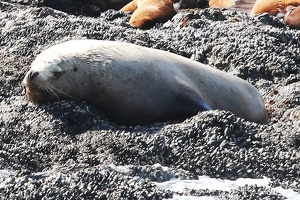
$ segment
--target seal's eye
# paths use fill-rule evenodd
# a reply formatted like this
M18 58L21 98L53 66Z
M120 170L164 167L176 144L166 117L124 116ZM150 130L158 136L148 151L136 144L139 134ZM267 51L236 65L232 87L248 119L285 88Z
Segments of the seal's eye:
M76 67L74 67L73 70L75 72L79 69Z
M53 72L52 71L53 75L54 78L58 78L62 75L62 71L54 71Z

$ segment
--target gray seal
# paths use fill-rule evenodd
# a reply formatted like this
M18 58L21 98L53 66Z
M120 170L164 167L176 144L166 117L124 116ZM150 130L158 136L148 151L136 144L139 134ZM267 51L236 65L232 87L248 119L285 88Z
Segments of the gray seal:
M264 103L258 90L247 82L237 77L184 57L164 51L121 42L93 40L73 40L49 47L36 57L23 81L29 101L40 103L65 99L83 100L97 107L110 119L119 124L126 125L139 125L170 120L183 120L196 114L200 111L214 109L227 110L249 121L260 123L267 123L268 118Z

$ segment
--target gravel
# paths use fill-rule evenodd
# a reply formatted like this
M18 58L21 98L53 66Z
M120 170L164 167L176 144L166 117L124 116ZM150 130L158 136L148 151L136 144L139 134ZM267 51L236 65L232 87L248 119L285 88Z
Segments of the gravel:
M271 187L278 186L300 192L300 60L300 31L287 28L282 20L265 14L252 18L246 13L211 8L202 10L198 9L180 12L169 21L163 24L158 24L150 30L139 30L129 25L130 14L114 10L108 10L92 15L79 15L69 10L64 12L40 5L33 1L0 1L0 107L0 169L12 171L10 176L0 176L0 198L5 199L18 199L22 198L35 199L92 199L96 198L121 199L156 199L171 198L175 195L216 196L229 199L285 199L282 195L265 187L251 186L243 186L228 192L216 190L187 190L182 194L156 187L155 183L176 179L196 179L201 175L222 179L253 178L267 177L271 179ZM126 127L118 126L111 122L98 110L85 102L65 101L36 105L31 103L26 99L21 82L35 56L49 46L75 38L124 41L148 47L160 49L190 58L243 78L255 86L261 93L269 113L269 125L260 125L246 121L229 112L218 110L202 112L182 122L175 121L143 126Z

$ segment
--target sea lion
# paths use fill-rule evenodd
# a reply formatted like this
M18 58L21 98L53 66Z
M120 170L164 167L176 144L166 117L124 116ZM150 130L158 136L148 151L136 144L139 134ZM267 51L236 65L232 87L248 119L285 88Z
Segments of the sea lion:
M168 52L127 43L120 42L93 40L72 40L51 47L39 54L33 62L23 81L29 101L40 103L65 99L83 100L97 107L109 118L119 124L128 125L148 124L170 120L183 120L196 114L200 111L219 109L230 111L247 120L259 123L267 123L268 119L265 107L261 96L254 86L239 78L190 59Z
M284 17L284 22L291 28L296 29L300 29L300 6L296 7L292 6L290 6L287 8L287 12Z
M286 12L286 8L289 6L299 6L300 4L300 0L256 0L255 4L253 6L251 13L253 15L261 14L266 12L273 16L284 16L284 15Z
M176 13L174 9L172 0L133 0L133 1L124 6L121 10L122 11L128 11L133 12L133 13L130 19L129 23L134 26L141 29L148 29L154 26L156 22L157 23L160 22L165 22L173 17Z
M192 0L133 0L133 1L124 6L120 11L129 11L133 13L130 19L129 23L134 26L141 29L148 29L154 26L154 24L159 22L163 23L170 19L176 14L176 10L182 8L200 8L198 7L204 8L208 7L223 8L227 8L233 5L235 0L196 0L198 1ZM174 7L175 4L175 9Z
M236 4L235 3L236 0L209 0L209 7L218 8L222 9L223 8L228 8Z

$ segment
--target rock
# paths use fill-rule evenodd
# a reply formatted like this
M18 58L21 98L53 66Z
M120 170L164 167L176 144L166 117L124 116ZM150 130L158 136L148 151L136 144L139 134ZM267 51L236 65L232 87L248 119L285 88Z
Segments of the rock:
M7 177L0 176L0 196L9 199L32 198L108 198L112 199L129 198L170 198L175 195L185 195L157 188L153 181L165 181L174 178L195 179L200 175L226 179L269 177L273 188L279 186L300 192L299 171L300 156L299 151L299 116L300 60L299 31L285 29L279 20L265 16L252 18L246 13L211 8L202 10L182 11L171 20L163 24L159 24L147 31L137 30L129 25L129 15L116 10L99 11L96 17L77 15L75 11L63 12L53 8L38 5L35 1L27 4L1 1L0 6L1 47L0 52L0 168L15 172ZM84 102L64 101L39 105L32 104L26 99L21 83L24 76L34 58L47 47L74 38L88 38L129 42L148 47L161 49L203 62L226 72L237 75L253 84L261 93L268 109L270 124L260 125L248 122L228 112L218 110L202 112L182 122L168 122L144 126L126 127L118 126L109 121L100 111ZM240 199L244 197L253 199L262 198L282 199L281 195L266 188L254 186L244 186L228 192L207 190L199 191L188 191L184 194L215 195L220 197ZM128 167L122 171L120 166Z

